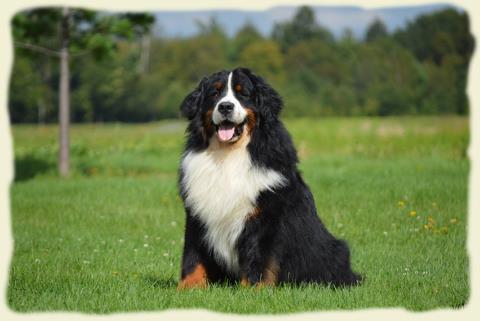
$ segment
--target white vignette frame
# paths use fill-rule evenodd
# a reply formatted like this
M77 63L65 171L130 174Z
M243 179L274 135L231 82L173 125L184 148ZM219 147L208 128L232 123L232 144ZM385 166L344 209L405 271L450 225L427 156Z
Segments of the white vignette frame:
M0 7L0 44L3 49L0 53L2 63L0 67L0 101L3 106L0 110L0 286L0 320L65 320L84 320L92 318L114 320L146 320L162 318L177 320L197 318L207 318L211 320L237 320L241 318L248 318L257 320L315 320L319 318L342 320L382 320L389 318L415 320L449 320L453 318L461 320L474 320L480 310L480 233L475 233L475 227L480 227L480 90L480 62L478 56L478 49L480 45L480 1L470 0L435 1L417 0L359 0L355 1L343 0L332 1L324 0L311 1L287 0L256 0L231 1L205 0L201 2L192 0L181 0L168 3L158 1L144 0L131 1L127 0L57 0L49 1L30 0L2 1ZM13 58L13 50L10 25L10 21L15 13L28 8L40 6L78 6L97 10L128 11L183 10L210 9L238 9L261 10L277 5L299 5L303 4L322 5L356 5L366 9L377 7L420 5L442 3L454 4L466 10L470 19L470 29L475 39L475 51L469 68L467 89L470 105L469 113L470 141L468 152L470 167L468 186L468 204L467 247L469 254L470 295L465 307L458 309L440 309L424 312L412 312L402 308L372 308L360 310L304 312L274 315L265 314L257 315L244 315L221 313L200 309L163 310L156 312L141 312L115 313L108 315L99 315L76 312L52 312L20 313L12 311L7 304L7 290L10 266L13 252L13 240L10 211L10 187L13 181L13 144L7 106L9 80Z

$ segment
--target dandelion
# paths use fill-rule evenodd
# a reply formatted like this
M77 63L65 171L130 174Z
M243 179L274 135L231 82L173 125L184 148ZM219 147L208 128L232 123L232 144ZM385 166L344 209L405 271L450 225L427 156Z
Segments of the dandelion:
M143 245L146 249L149 245L148 243L144 243Z
M398 201L397 205L399 208L403 208L405 206L405 202L401 200L399 201Z
M411 216L409 217L413 217L417 216L417 212L413 210L414 211L410 211L409 215Z
M450 221L450 224L456 224L460 221L457 220L459 219L454 218L450 219L449 223Z

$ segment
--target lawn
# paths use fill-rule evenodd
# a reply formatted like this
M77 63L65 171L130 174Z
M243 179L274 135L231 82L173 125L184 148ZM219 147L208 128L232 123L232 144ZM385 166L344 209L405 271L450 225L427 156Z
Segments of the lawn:
M404 307L410 310L421 311L442 307L459 309L469 301L468 255L466 247L468 160L465 153L469 142L468 118L458 117L401 117L396 118L353 118L293 119L285 121L299 152L303 175L313 192L319 213L327 227L338 237L346 239L351 247L353 268L365 276L364 284L355 288L335 289L314 285L295 287L285 285L275 288L245 289L234 286L212 286L205 290L177 291L183 236L184 214L177 190L177 169L182 146L185 123L173 121L136 125L117 124L77 125L72 128L72 175L68 180L56 177L57 129L53 126L13 126L16 178L11 188L14 247L7 295L9 307L16 311L78 311L90 313L108 313L130 311L149 311L178 308L201 308L230 313L280 313L377 307Z

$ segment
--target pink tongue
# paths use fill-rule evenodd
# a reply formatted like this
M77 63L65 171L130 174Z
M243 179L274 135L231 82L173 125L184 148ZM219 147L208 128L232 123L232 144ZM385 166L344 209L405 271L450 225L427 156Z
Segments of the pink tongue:
M220 127L218 130L218 135L221 141L227 141L231 139L233 137L235 129L234 127Z

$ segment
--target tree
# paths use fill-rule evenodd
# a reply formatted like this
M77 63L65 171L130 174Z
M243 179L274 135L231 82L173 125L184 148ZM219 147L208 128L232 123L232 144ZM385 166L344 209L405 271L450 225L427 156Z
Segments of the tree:
M275 24L272 33L272 38L279 43L283 51L286 52L288 48L301 41L305 40L309 40L314 38L329 43L333 42L333 36L329 30L317 24L315 18L315 14L312 8L307 6L300 7L291 21Z
M466 84L468 67L474 47L474 39L469 30L469 20L466 12L460 12L452 8L448 8L432 14L420 16L403 29L396 32L394 38L417 57L417 59L427 65L432 63L443 70L437 70L432 66L428 66L429 75L437 75L430 78L433 83L445 89L436 92L435 97L430 98L430 102L436 102L441 108L442 112L449 112L456 111L463 114L467 112L468 106L468 100L466 94ZM448 92L453 94L449 98L455 97L451 105L448 109L445 105L446 100L441 98Z
M232 45L228 48L230 48L229 56L231 60L235 62L238 60L241 53L245 48L255 42L263 40L263 37L252 23L248 21L243 27L239 29L235 36L232 40Z
M365 38L366 42L371 42L384 38L389 35L386 27L382 20L378 18L376 18L369 26L366 32Z
M474 48L474 40L469 30L469 20L466 12L461 13L453 9L449 8L427 15L420 16L412 22L408 23L405 28L396 32L394 36L397 41L412 52L420 61L431 61L438 65L440 65L446 56L452 54L456 54L461 57L465 64L468 64Z
M279 81L282 80L284 67L283 57L279 48L276 42L269 40L259 40L261 41L252 42L241 51L239 59L239 65L249 68L269 81L275 80Z
M70 112L70 61L72 57L84 54L92 54L96 59L101 59L114 53L116 40L120 38L131 38L142 34L149 30L154 20L153 16L138 14L107 14L101 15L93 11L81 9L72 9L65 7L61 8L44 8L24 11L16 15L12 20L14 40L17 47L31 50L47 55L56 57L60 59L59 96L59 151L58 166L60 175L64 177L69 175L69 134Z

